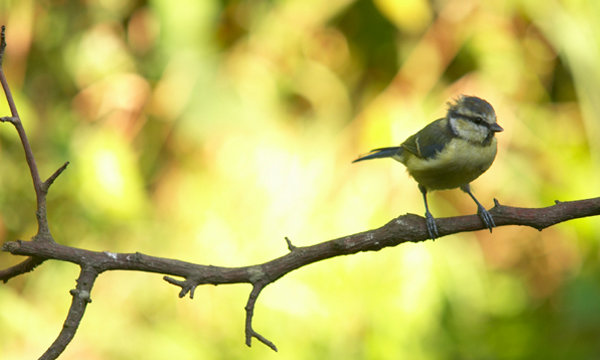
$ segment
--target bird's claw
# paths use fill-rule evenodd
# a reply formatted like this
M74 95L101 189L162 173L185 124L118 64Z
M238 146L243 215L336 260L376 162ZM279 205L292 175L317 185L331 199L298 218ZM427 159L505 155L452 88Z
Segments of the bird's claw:
M436 223L434 218L431 214L431 213L427 212L425 215L426 221L426 225L429 236L432 240L435 240L439 235Z
M483 206L479 205L478 206L478 214L482 221L488 229L492 232L492 228L497 226L496 225L492 216Z

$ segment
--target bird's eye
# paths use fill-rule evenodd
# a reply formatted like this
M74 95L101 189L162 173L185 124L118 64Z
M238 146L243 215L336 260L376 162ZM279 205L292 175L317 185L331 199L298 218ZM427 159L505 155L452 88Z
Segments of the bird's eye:
M484 121L483 117L479 116L475 116L474 118L473 116L473 121L477 124L483 124L485 123L485 119Z

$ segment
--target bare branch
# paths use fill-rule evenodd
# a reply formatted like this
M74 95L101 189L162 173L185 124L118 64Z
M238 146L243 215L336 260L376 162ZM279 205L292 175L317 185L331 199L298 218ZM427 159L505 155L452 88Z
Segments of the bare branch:
M33 270L45 260L38 257L30 257L18 264L3 270L0 270L0 281L5 283L12 278L25 273L29 272Z
M17 110L14 100L1 64L5 51L6 45L5 30L5 26L2 26L0 34L0 83L3 89L12 116L3 118L2 122L7 121L14 125L17 131L23 147L27 164L28 164L36 195L37 209L38 234L49 234L49 230L46 213L46 199L35 158ZM47 239L47 236L42 237Z
M52 360L57 358L62 353L73 338L84 314L86 307L91 301L90 293L98 273L92 268L86 267L82 267L77 283L76 288L71 290L72 302L66 319L62 329L57 338L47 350L40 358L40 360Z
M44 259L53 259L71 262L87 268L92 268L99 273L111 270L128 270L158 273L181 277L186 280L177 280L167 276L163 278L171 284L181 287L179 296L192 295L197 286L205 284L220 284L249 283L254 285L246 306L246 343L253 337L275 350L274 344L253 330L251 324L255 302L262 288L292 271L314 262L342 255L347 255L365 251L374 251L408 242L418 242L426 240L428 236L424 218L413 214L407 214L394 219L380 228L335 239L309 246L298 246L285 255L261 264L238 267L226 267L195 264L174 259L160 258L139 253L124 253L98 252L66 246L52 242L28 241L16 241L4 243L2 250L17 255L35 256ZM529 226L540 230L563 221L600 214L600 197L591 199L567 202L559 202L552 206L541 208L518 208L501 205L496 202L496 206L490 210L498 226L515 225ZM436 219L441 236L462 232L487 229L477 215Z

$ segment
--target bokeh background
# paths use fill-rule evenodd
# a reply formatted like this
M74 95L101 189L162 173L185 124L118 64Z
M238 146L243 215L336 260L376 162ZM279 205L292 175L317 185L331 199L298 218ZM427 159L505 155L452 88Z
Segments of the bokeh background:
M51 230L59 243L95 250L144 253L206 264L237 266L263 262L286 253L285 235L297 245L307 245L380 226L400 214L424 212L420 194L402 166L390 160L351 164L357 155L375 147L394 145L445 112L445 103L460 94L478 95L493 103L505 132L499 134L499 153L492 168L472 184L475 194L489 208L494 197L507 206L538 207L599 195L600 165L600 2L567 0L436 0L236 0L106 0L66 1L0 0L0 22L7 25L8 46L4 67L44 178L68 159L72 164L53 186L48 199ZM112 272L99 277L81 327L62 359L600 359L600 273L598 217L559 224L541 232L514 226L458 235L320 262L289 274L264 290L256 309L254 328L279 346L277 354L256 341L251 349L243 344L244 307L250 288L248 284L198 288L194 300L176 298L178 291L155 274ZM36 359L59 334L79 269L69 263L47 262L35 271L0 285L0 358L5 359ZM35 232L33 191L17 134L9 124L0 125L0 242L30 238ZM429 198L434 215L441 217L475 213L475 206L466 195L456 190L437 192ZM1 268L22 260L0 253ZM10 114L4 101L0 101L1 116Z

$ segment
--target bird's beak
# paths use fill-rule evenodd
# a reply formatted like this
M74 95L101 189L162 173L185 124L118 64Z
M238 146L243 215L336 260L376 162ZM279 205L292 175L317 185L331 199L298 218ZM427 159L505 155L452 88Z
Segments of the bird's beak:
M504 130L501 126L496 123L494 123L490 125L490 130L493 132L502 132Z

